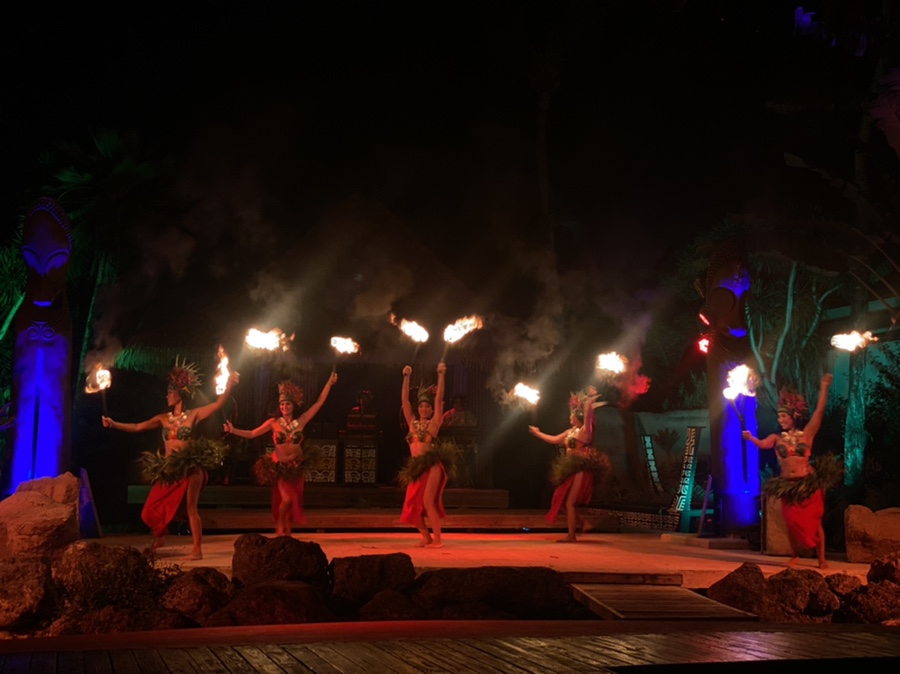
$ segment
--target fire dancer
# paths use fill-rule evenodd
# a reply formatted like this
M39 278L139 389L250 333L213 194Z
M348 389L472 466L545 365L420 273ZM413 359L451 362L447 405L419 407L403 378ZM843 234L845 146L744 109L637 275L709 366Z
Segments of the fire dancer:
M320 457L303 450L303 431L325 402L332 386L338 381L337 372L332 372L315 403L299 417L293 417L302 407L304 396L302 389L289 379L278 383L280 417L271 417L251 431L234 428L231 422L226 422L224 428L226 432L247 439L252 439L271 431L275 449L258 460L254 466L254 473L259 484L272 485L272 512L276 525L275 536L290 536L293 521L302 524L306 522L303 510L303 498L305 483L305 473Z
M596 402L600 395L592 385L585 392L572 394L569 401L570 413L570 428L556 435L548 435L535 426L528 426L530 434L551 444L565 446L565 452L554 461L551 471L551 480L556 486L551 501L551 507L546 517L549 523L554 523L560 511L564 509L567 519L567 536L558 542L576 542L576 525L580 525L583 533L590 529L590 522L578 515L576 506L591 503L595 483L600 485L609 473L610 466L608 457L596 451L591 445L593 437L593 415Z
M448 475L454 473L458 450L453 442L436 442L442 420L446 365L442 362L437 365L437 387L419 387L417 415L413 414L410 399L410 380L412 368L408 365L403 368L402 401L402 410L408 429L406 439L409 445L411 457L400 474L400 481L407 486L405 499L400 520L417 528L422 538L417 547L442 548L441 521L446 515L443 504L443 493L448 480ZM431 534L423 521L426 513L431 526Z
M783 514L793 555L788 566L795 566L803 551L815 548L817 553L819 568L828 568L825 556L825 537L822 521L824 513L824 490L832 486L839 480L840 468L833 455L824 455L818 458L814 468L810 461L814 439L821 426L830 386L833 379L832 374L825 374L822 378L816 407L808 422L802 425L809 406L803 396L784 390L779 399L778 422L783 430L780 434L774 433L760 440L745 430L742 436L761 449L775 449L780 469L780 476L768 479L763 488L764 494L781 498Z
M200 422L221 409L228 397L232 387L240 378L236 372L229 376L224 391L215 402L193 409L186 408L201 383L195 364L177 361L168 375L167 404L171 409L140 423L121 423L103 415L101 419L104 427L133 433L162 428L165 453L145 453L143 457L144 475L153 484L142 512L142 519L152 531L154 540L144 553L151 557L163 545L169 524L176 515L184 498L193 544L188 560L202 560L202 524L198 509L199 495L208 478L207 471L221 466L227 449L224 443L193 436L194 429Z

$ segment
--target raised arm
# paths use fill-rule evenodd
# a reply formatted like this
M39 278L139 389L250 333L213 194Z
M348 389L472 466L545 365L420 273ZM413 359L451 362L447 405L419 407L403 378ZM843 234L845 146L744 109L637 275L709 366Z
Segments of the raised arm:
M741 433L743 438L750 441L760 449L772 449L776 446L778 438L778 434L772 434L763 439L759 439L754 436L748 431L745 430Z
M569 431L564 431L556 435L550 435L543 432L536 426L529 426L528 428L530 433L536 437L550 444L559 445L563 444L568 432Z
M115 421L107 416L102 416L101 420L103 427L126 432L137 433L162 427L166 414L162 413L144 421L135 423L123 423Z
M302 431L306 424L312 419L322 406L327 398L331 387L336 383L338 378L337 373L333 371L324 386L317 401L298 418L298 425Z
M410 384L410 380L412 369L409 365L403 367L403 381L401 393L401 406L403 414L408 426L411 426L414 419L412 408L409 398Z
M429 431L435 436L438 432L443 421L443 414L444 400L446 364L442 362L437 365L437 383L435 396L434 411L429 427Z
M812 445L813 439L818 432L821 426L828 397L828 391L834 377L829 373L826 373L821 380L819 393L816 407L809 421L803 430L804 441L809 445Z
M214 402L208 404L193 410L194 418L193 424L198 423L216 412L222 408L229 397L233 385L239 381L239 374L236 372L232 372L226 384L225 390L218 397Z
M583 416L583 423L577 434L577 438L583 443L588 444L591 442L593 434L594 414L594 405L600 396L595 387L591 386L587 390L584 401L582 410Z
M258 437L271 430L273 421L273 419L269 418L259 426L252 430L247 430L235 428L229 420L224 423L224 431L239 437L247 439L253 439Z

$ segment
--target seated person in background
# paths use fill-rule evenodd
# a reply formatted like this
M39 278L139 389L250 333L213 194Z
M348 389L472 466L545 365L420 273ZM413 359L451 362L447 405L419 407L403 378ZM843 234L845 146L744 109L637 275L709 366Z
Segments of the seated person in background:
M461 394L456 394L452 400L452 408L443 415L442 427L477 426L477 419L473 413L465 409L466 397Z
M350 409L350 414L355 415L374 414L373 401L373 394L368 390L362 390L357 393L357 405Z

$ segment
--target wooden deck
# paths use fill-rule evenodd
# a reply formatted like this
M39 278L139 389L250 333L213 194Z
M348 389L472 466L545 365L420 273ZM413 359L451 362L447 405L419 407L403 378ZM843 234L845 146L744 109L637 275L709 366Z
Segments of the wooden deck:
M638 629L626 631L609 630L607 621L589 623L441 622L431 623L380 623L369 628L339 624L184 630L179 633L141 633L0 642L0 672L96 673L281 672L406 672L610 672L641 671L651 665L654 672L665 672L674 666L707 663L741 663L743 671L763 671L746 667L754 662L770 669L773 662L829 661L891 671L900 660L900 632L893 628L838 625L771 626L767 629L755 629L744 624L732 628L696 626L676 630L648 622Z

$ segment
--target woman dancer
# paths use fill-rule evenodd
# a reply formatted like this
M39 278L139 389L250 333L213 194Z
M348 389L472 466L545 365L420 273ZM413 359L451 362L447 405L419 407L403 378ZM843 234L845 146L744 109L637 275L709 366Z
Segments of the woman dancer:
M816 408L806 424L801 423L808 411L806 400L801 395L783 391L779 399L778 421L783 433L774 433L763 439L757 439L748 431L743 431L743 437L762 449L775 449L781 475L767 480L763 488L764 494L781 498L783 514L793 555L788 565L794 567L803 551L815 548L817 554L819 568L828 568L825 556L825 537L822 521L824 513L824 490L836 484L840 477L840 466L831 454L819 457L815 467L810 463L814 440L821 426L828 395L828 390L833 379L830 373L822 377Z
M303 404L303 390L288 379L278 384L280 416L270 418L251 431L234 428L230 421L225 423L225 431L243 438L252 439L271 431L275 447L274 452L260 458L253 467L258 483L272 485L272 511L276 524L275 532L277 536L290 536L293 521L302 524L306 522L303 510L303 497L305 482L305 472L318 457L303 452L303 430L323 405L331 388L337 381L337 372L332 372L315 403L298 418L293 418Z
M409 397L412 368L408 365L403 368L403 379L401 400L403 414L409 430L406 437L411 455L406 467L401 471L400 480L407 488L400 521L415 526L422 537L417 547L442 548L441 521L446 515L442 499L449 475L455 471L457 449L453 443L436 442L443 416L443 400L445 381L446 365L442 362L437 365L437 388L419 388L417 415L413 413ZM426 513L431 527L431 534L423 521Z
M601 483L609 473L610 464L607 455L598 453L591 445L593 433L593 411L599 394L594 387L589 387L585 393L572 394L570 398L570 428L556 435L548 435L535 426L528 426L531 434L551 444L565 446L565 454L555 459L551 472L551 481L557 485L551 500L551 507L546 517L549 523L554 523L560 510L564 510L567 518L567 536L558 542L576 542L576 525L580 524L583 532L589 530L591 524L577 514L577 506L592 502L594 483Z
M227 450L225 443L192 437L195 427L203 420L222 408L228 398L232 387L240 378L235 372L229 378L224 391L215 402L193 409L188 409L187 405L201 384L196 366L177 359L175 365L168 375L167 404L171 409L140 423L120 423L107 416L100 417L104 427L133 433L162 428L165 454L144 453L144 476L153 484L142 512L142 519L153 532L154 540L144 553L151 557L163 545L169 524L176 515L183 498L186 505L193 546L187 560L202 560L202 523L198 510L199 495L208 478L208 471L221 466Z

